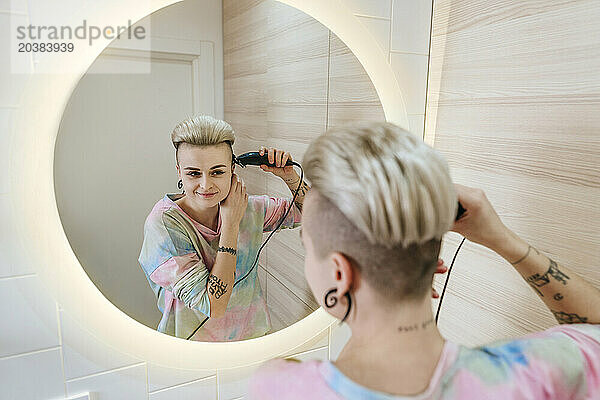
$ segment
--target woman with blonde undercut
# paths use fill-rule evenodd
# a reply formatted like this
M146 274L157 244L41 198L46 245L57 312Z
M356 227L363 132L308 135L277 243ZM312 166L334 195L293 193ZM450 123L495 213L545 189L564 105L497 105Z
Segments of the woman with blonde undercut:
M316 139L306 151L303 164L312 189L305 199L301 235L306 252L305 275L315 297L329 314L347 323L353 334L335 361L316 361L272 360L261 367L250 381L249 398L255 400L318 399L322 400L459 399L600 399L600 292L572 271L543 255L504 225L481 190L453 184L446 161L439 153L405 130L388 123L375 123L333 129ZM562 325L513 340L506 340L475 348L468 348L445 339L437 329L428 295L439 254L442 237L450 229L472 241L492 249L510 263L528 282ZM467 210L456 222L457 200Z
M158 299L158 307L163 315L157 330L177 337L199 341L229 341L247 339L265 335L272 327L263 293L257 278L257 268L252 268L265 232L272 232L281 222L280 229L300 227L303 201L308 188L291 166L285 166L290 154L279 149L260 147L260 155L268 154L270 166L262 165L263 171L272 173L282 179L293 192L299 190L293 205L291 199L248 195L244 183L235 173L235 160L232 147L235 140L234 131L227 122L207 116L198 116L183 121L176 126L171 135L171 140L175 149L176 167L179 178L178 186L183 192L179 194L167 194L155 204L144 224L144 240L138 261Z

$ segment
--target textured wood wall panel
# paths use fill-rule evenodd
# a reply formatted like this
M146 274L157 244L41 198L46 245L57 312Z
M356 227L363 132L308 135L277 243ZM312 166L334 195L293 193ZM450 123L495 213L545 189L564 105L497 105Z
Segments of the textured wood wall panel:
M330 126L358 119L384 120L383 110L370 79L356 58L346 46L326 28L311 17L295 9L272 0L259 1L249 0L223 0L224 34L225 118L235 129L237 137L235 147L237 153L259 149L260 144L290 151L295 160L301 161L308 144ZM306 316L318 307L304 277L304 253L297 231L284 231L274 235L264 250L260 261L266 272L267 302L270 308L274 329L278 330ZM249 167L240 172L248 187L249 193L291 197L289 190L281 180L254 167Z
M449 162L455 182L483 188L505 224L546 255L581 274L600 287L600 217L597 212L600 201L600 32L600 3L596 1L467 1L435 0L425 139L444 154ZM466 242L458 256L440 319L442 332L448 337L466 344L477 344L494 339L516 336L556 324L549 311L509 264L485 248ZM448 234L442 252L443 257L449 263L459 242L459 235Z
M330 33L330 63L328 109L328 127L339 126L354 121L385 121L385 116L379 98L373 85L362 66L351 51L335 34Z

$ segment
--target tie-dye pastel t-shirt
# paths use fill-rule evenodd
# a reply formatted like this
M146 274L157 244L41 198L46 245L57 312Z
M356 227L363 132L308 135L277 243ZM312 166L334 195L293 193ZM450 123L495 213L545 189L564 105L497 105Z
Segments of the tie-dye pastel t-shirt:
M219 213L216 232L192 219L175 201L181 198L183 194L167 194L154 205L144 224L144 239L138 261L158 299L157 304L163 316L157 328L161 332L185 339L200 341L230 341L247 339L262 336L272 328L263 292L257 278L258 265L239 283L232 289L225 315L219 318L210 318L210 305L207 289L207 279L216 258L221 230L221 217ZM263 233L273 231L292 203L291 199L263 196L248 196L248 205L239 226L235 280L246 275L253 264L263 239ZM293 205L280 228L297 228L301 222L301 211Z
M313 361L301 362L278 359L267 362L254 374L249 385L249 400L290 400L294 399L347 400L426 400L433 399L456 400L566 400L600 399L600 325L577 324L560 326L525 336L516 340L507 340L475 348L469 348L446 341L442 354L427 389L421 394L413 396L397 396L369 389L349 379L329 361Z

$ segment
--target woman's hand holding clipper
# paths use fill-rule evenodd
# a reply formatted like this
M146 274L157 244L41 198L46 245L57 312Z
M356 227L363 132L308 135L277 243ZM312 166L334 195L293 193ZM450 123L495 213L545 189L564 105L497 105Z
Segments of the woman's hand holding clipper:
M481 244L495 251L512 265L539 296L550 310L558 322L562 324L581 323L600 323L600 291L574 272L544 255L504 225L482 190L456 184L458 199L466 210L462 217L454 224L452 230L461 234L471 241Z

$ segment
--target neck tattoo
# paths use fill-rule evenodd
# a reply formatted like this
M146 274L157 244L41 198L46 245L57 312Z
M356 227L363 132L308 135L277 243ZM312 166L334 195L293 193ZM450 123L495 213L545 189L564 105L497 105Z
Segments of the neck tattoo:
M424 321L420 323L416 323L412 325L402 326L401 325L398 329L399 332L410 332L414 331L423 330L427 328L431 325L432 325L434 321L433 316L432 318L426 321Z

